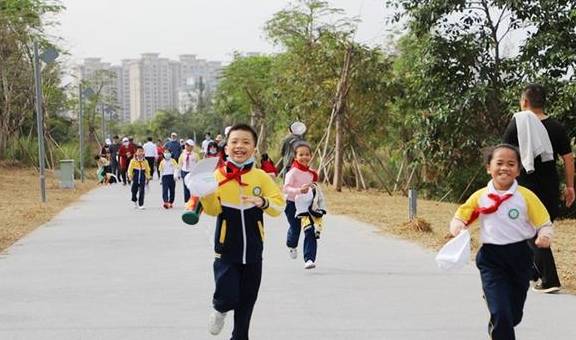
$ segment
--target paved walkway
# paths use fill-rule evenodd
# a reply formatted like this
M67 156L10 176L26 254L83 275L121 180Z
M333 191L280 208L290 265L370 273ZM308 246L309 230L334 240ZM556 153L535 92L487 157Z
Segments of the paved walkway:
M10 248L0 256L0 339L61 340L76 339L121 340L168 339L229 339L232 318L228 318L224 331L219 337L212 337L206 332L213 285L211 268L213 219L203 215L198 228L180 223L180 209L165 211L161 206L159 182L153 181L146 200L147 210L137 211L131 207L127 187L116 186L94 190L42 227ZM373 227L342 216L329 216L319 247L318 269L305 272L302 259L289 260L284 244L285 217L267 220L263 282L252 322L251 338L258 340L366 340L409 340L416 339L437 340L488 339L485 332L488 315L481 297L479 274L472 266L457 274L445 274L438 271L433 260L434 254L413 244L376 235ZM576 297L567 295L545 295L530 294L525 311L525 319L516 332L520 340L576 340ZM177 188L180 208L182 198L180 183Z

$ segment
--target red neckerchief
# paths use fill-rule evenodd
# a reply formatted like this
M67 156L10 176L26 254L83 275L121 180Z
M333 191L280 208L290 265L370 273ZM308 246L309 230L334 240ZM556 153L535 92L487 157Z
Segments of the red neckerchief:
M480 214L489 214L493 213L498 210L499 206L508 199L514 195L510 193L505 194L501 196L497 194L491 193L487 196L495 203L490 206L486 207L479 207L475 208L471 216L466 225L468 225L472 223L478 218Z
M219 187L226 183L230 181L235 180L242 186L247 186L248 184L242 182L241 176L246 173L250 171L253 165L246 166L248 167L239 168L231 162L227 162L224 166L220 167L220 171L226 178L219 182Z
M309 166L302 165L302 164L295 160L294 160L291 167L296 168L302 171L311 173L313 176L313 182L317 182L318 180L318 174L313 170L309 168Z

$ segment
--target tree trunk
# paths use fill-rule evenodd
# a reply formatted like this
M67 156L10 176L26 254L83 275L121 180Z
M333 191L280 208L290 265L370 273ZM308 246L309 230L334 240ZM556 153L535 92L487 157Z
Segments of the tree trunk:
M333 185L336 191L340 192L342 188L343 162L343 154L342 145L343 147L342 123L346 108L346 98L349 90L348 83L350 74L351 60L353 50L350 46L346 51L345 59L340 78L338 83L337 90L334 102L333 110L335 122L335 153L334 172Z
M267 137L265 120L261 119L260 123L259 136L258 150L260 154L261 155L268 152L268 144Z
M335 150L334 171L333 186L339 193L342 189L343 161L342 138L342 134L341 127L342 129L341 118L341 114L337 114L335 117Z

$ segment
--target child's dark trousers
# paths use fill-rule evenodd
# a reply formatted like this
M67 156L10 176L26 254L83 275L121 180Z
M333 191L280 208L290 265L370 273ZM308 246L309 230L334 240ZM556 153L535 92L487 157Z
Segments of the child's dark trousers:
M531 274L532 262L532 253L526 240L512 244L502 245L483 244L476 257L476 263L480 272L484 295L491 316L488 331L492 340L515 340L514 327L521 322Z
M287 200L286 203L285 213L289 224L289 228L287 234L287 246L290 248L297 248L298 246L300 233L302 228L301 220L295 217L296 211L295 202ZM313 226L311 226L304 231L305 236L303 250L304 262L310 260L314 262L316 261L317 249L317 240L315 234L315 230Z
M162 186L163 198L163 202L168 203L173 203L175 199L175 183L174 176L170 174L171 175L166 175L162 176Z
M261 280L262 270L262 262L244 264L238 263L232 263L219 259L215 259L213 266L216 287L213 298L213 303L214 309L222 313L234 310L234 326L231 340L248 340L250 322L254 306L257 298Z

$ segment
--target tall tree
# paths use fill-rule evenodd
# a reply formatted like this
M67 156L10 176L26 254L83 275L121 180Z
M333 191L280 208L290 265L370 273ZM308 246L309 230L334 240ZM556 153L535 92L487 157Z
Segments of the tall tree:
M64 8L55 1L31 0L2 0L0 4L0 159L10 140L16 139L22 132L22 128L27 125L32 128L27 132L32 134L33 124L26 124L34 119L34 89L31 45L33 41L38 40L41 46L46 47L51 45L44 32L45 27L50 24L45 18L50 14L58 13ZM50 73L50 68L46 71Z
M545 57L552 48L544 46L542 29L551 34L554 30L549 27L541 13L543 11L555 18L564 17L559 22L566 23L566 8L574 7L565 1L462 0L458 1L440 0L396 0L387 2L401 9L400 15L408 16L409 34L401 40L395 68L397 87L402 94L395 99L394 109L398 116L414 133L410 143L412 152L423 169L422 176L430 193L444 195L448 187L453 189L452 199L462 197L462 189L475 187L472 182L479 179L479 150L484 146L498 141L512 113L517 110L519 89L523 82L536 80L557 83L560 73L552 71L557 67L546 62L554 59L554 54ZM527 34L527 39L520 45L520 54L505 53L504 42L510 34ZM541 67L531 68L526 66L536 60ZM567 25L565 30L573 32L574 26ZM550 12L551 8L564 14L557 15ZM564 67L560 61L557 66Z

